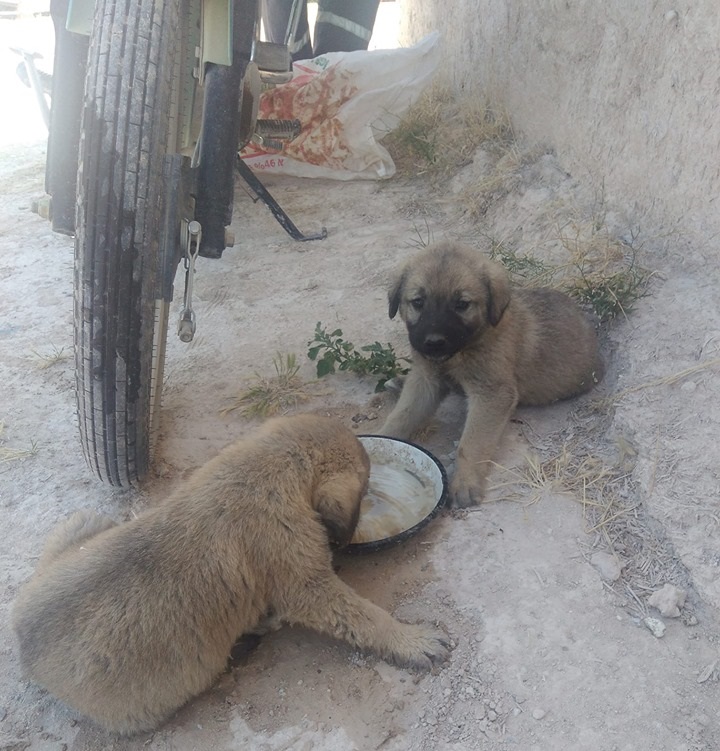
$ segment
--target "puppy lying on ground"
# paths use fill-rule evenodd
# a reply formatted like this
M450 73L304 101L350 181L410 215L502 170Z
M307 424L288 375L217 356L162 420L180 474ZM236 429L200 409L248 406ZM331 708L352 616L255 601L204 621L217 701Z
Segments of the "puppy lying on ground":
M403 267L389 289L389 314L392 319L398 311L406 325L413 354L413 364L398 401L379 433L407 439L429 419L443 398L453 387L462 390L468 398L467 418L458 449L455 475L451 485L451 501L460 508L480 502L496 445L516 405L544 405L585 392L600 380L604 372L594 328L580 308L565 294L546 288L512 290L504 267L487 259L480 253L457 243L445 242L426 248Z
M226 665L233 643L243 634L258 630L268 618L310 627L374 652L399 665L424 669L447 657L447 638L435 629L399 622L345 585L333 571L328 536L344 544L352 538L369 475L369 460L360 442L348 429L325 417L305 415L271 420L255 435L234 443L200 469L164 502L122 525L90 512L77 513L53 530L34 575L21 592L13 611L13 626L19 639L21 660L28 677L109 730L125 734L152 729L192 697L209 687Z

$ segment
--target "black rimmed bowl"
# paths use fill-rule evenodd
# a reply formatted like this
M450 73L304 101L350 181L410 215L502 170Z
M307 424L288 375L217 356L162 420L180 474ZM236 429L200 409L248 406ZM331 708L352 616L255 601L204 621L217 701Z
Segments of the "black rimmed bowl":
M371 464L368 494L361 504L360 520L351 543L345 548L345 552L354 553L378 551L400 543L414 535L426 526L439 512L446 502L448 490L447 474L440 461L425 449L409 441L377 435L358 435L359 439L368 453Z

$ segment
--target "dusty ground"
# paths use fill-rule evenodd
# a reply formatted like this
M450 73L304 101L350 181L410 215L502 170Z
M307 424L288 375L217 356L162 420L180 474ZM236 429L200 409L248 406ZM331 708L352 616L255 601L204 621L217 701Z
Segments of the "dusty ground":
M525 253L557 255L557 207L591 215L597 188L576 182L551 155L538 152L519 166L510 192L496 195L480 219L461 212L455 200L476 183L489 161L481 151L440 191L424 179L353 183L272 178L269 188L303 229L329 228L326 241L301 246L287 238L266 209L237 191L234 225L240 242L219 261L201 261L197 281L198 336L188 347L171 335L167 367L162 438L153 475L141 491L119 492L98 484L86 470L76 436L71 355L72 248L70 240L55 235L27 206L42 190L44 140L26 127L8 138L0 151L0 373L3 384L0 445L0 577L0 749L127 749L400 750L411 749L628 750L687 751L719 749L717 662L719 658L716 431L717 343L717 270L705 260L706 248L684 244L682 238L643 237L639 251L643 264L657 271L650 292L631 315L606 329L603 340L610 371L597 393L556 407L520 411L501 448L489 502L467 513L445 513L420 536L397 549L361 558L339 557L340 574L358 590L402 619L440 622L456 644L450 662L431 675L413 675L309 632L289 628L265 638L260 647L157 732L123 742L107 736L22 679L7 616L18 586L29 576L48 530L69 512L90 506L121 520L164 496L177 481L255 423L236 412L221 411L258 376L271 376L274 353L296 353L310 397L300 408L329 411L363 432L373 432L392 399L373 396L374 381L342 375L313 384L313 365L304 357L317 320L340 329L356 344L389 341L406 352L402 325L386 318L386 278L398 262L412 254L419 237L459 237L485 248L488 236L502 239ZM564 446L573 457L594 456L606 468L613 520L582 504L582 489L560 493L562 482L528 480L528 462L545 461L548 472ZM460 429L462 403L448 403L424 443L449 465ZM664 618L647 604L648 595L670 581L689 594L680 618ZM615 583L602 579L597 554L612 552L625 569ZM618 234L636 229L619 206L605 219ZM666 633L657 639L642 622L647 614L665 621ZM692 366L697 370L672 383L667 378Z

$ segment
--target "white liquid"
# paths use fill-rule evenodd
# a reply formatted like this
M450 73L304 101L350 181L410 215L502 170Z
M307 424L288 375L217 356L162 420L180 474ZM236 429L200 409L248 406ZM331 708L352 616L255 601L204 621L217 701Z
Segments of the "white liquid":
M402 466L396 464L374 463L371 466L368 493L361 503L360 519L351 543L371 542L394 536L412 527L427 516L438 502L433 484L428 478L424 478Z

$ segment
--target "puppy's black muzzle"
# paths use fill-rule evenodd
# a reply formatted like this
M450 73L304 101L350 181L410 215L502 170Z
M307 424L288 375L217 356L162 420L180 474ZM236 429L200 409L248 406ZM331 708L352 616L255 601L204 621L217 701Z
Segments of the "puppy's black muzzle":
M444 360L456 353L455 352L444 335L440 334L428 334L421 343L421 346L415 348L422 354L429 359L436 360Z
M424 357L430 360L440 362L447 360L464 348L473 336L474 330L473 325L466 322L452 310L448 310L443 306L433 306L430 301L426 301L424 310L415 322L408 322L408 335L412 347Z
M424 357L430 360L441 362L447 360L455 354L462 348L464 341L460 338L455 337L451 338L440 332L432 331L426 333L421 330L409 331L409 337L412 347Z

